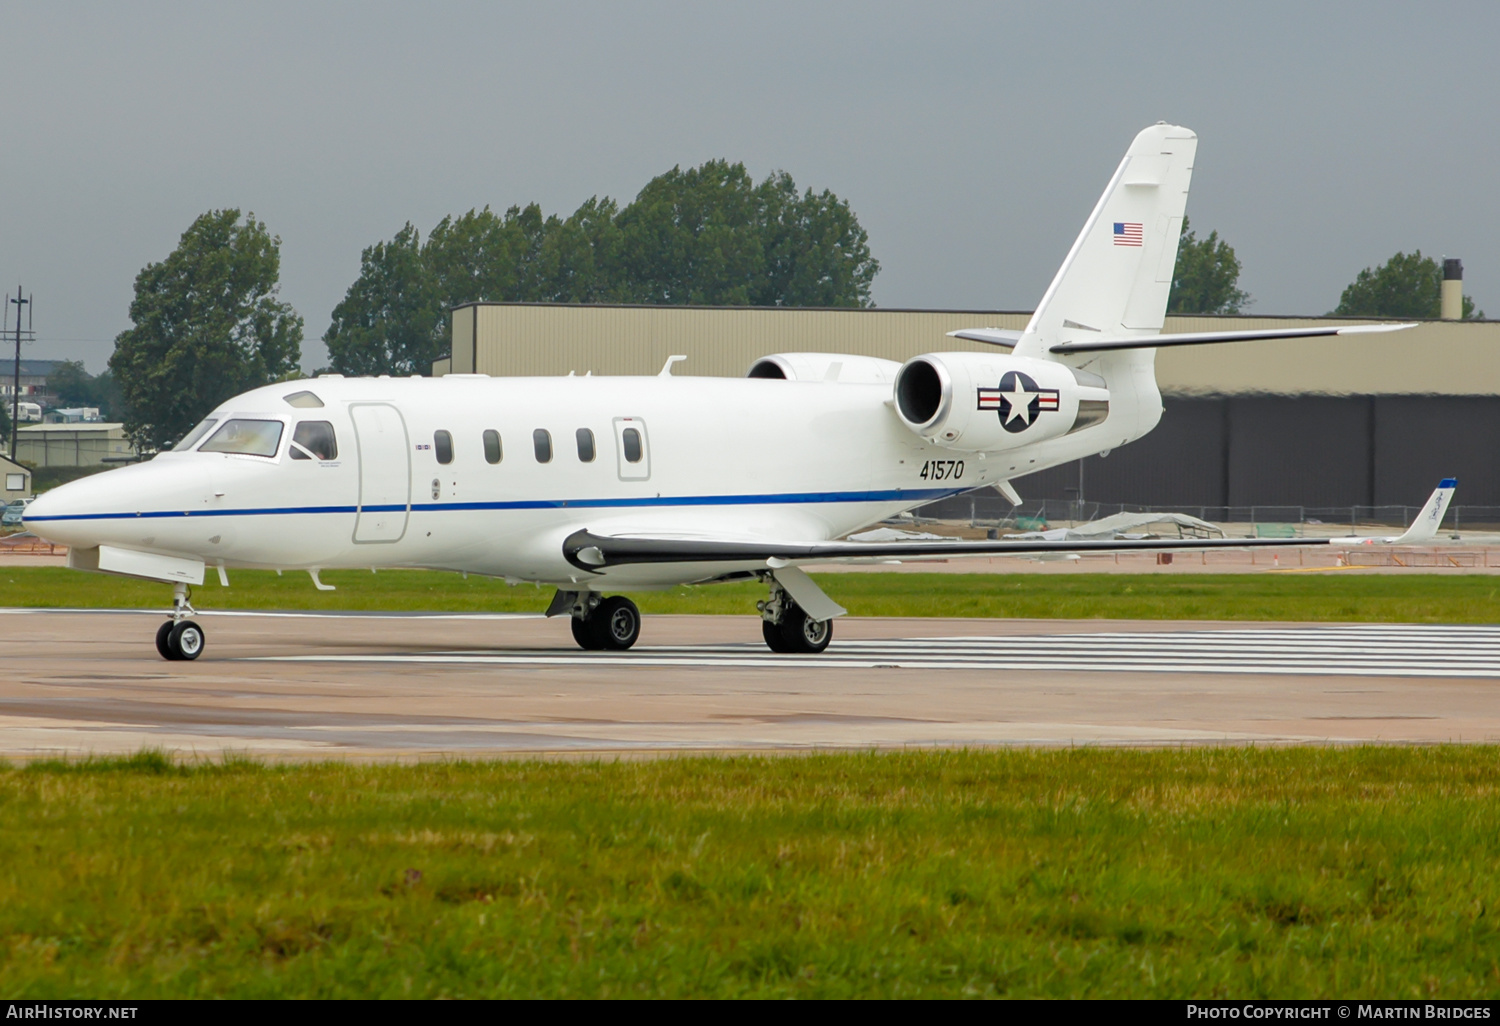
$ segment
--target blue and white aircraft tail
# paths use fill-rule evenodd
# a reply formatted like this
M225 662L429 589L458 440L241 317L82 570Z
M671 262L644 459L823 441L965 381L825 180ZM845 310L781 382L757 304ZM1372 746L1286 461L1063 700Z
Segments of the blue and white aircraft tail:
M1353 536L1333 539L1332 544L1345 546L1359 544L1408 546L1429 544L1435 541L1442 522L1455 492L1457 483L1455 478L1444 478L1433 492L1405 532L1396 536Z

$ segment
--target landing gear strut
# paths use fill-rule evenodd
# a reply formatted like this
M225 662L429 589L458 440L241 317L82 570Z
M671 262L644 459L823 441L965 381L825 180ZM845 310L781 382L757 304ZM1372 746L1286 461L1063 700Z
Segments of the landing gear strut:
M769 578L770 598L756 604L762 615L763 638L771 651L782 654L814 654L823 652L832 640L833 620L814 620L800 607L774 578Z
M166 661L195 660L202 653L205 643L204 631L196 622L188 618L194 611L189 601L190 593L186 584L174 584L173 610L170 619L159 627L155 637L157 651Z
M637 605L621 595L601 599L596 593L583 592L576 595L571 611L571 625L574 638L581 648L588 650L611 650L622 651L631 648L639 637L641 618Z

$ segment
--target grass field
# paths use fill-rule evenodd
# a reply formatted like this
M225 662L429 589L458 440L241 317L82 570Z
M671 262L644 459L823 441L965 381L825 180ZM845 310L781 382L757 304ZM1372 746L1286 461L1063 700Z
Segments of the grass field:
M1500 993L1500 751L1490 747L948 752L590 763L541 762L268 766L246 763L181 766L150 752L129 760L0 769L0 991L12 998L202 996L966 996L1493 997Z
M1431 574L1204 574L1200 575L835 573L815 575L828 594L858 616L922 616L1487 623L1500 622L1500 579L1489 576L1450 576ZM541 612L551 599L551 589L509 585L495 579L420 571L328 571L321 578L338 590L316 592L304 572L234 571L229 589L221 588L212 573L193 598L199 608ZM165 608L171 603L167 586L52 567L0 567L0 605L18 607ZM645 613L752 614L765 589L759 584L729 584L633 595Z

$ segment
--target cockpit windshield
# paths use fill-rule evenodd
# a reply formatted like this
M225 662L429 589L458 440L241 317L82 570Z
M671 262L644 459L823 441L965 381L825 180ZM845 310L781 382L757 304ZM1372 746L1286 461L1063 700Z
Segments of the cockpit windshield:
M283 422L270 420L230 419L198 450L202 452L216 452L262 456L274 456L278 449L283 430Z
M188 451L219 421L215 418L207 418L194 427L186 436L173 447L171 451L178 452Z

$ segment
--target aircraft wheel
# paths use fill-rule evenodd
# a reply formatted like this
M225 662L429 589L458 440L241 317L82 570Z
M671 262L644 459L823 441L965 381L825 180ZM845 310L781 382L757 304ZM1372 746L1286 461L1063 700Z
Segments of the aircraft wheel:
M187 660L195 660L202 653L205 642L203 630L193 620L182 620L173 624L169 633L168 646L176 659Z
M177 660L181 657L176 655L170 645L170 637L174 622L169 620L162 623L156 633L155 639L156 649L163 659L171 661Z
M767 646L773 653L784 654L790 651L786 646L783 639L780 625L762 619L763 638Z
M597 619L593 617L588 618L572 617L571 622L572 633L576 642L583 650L600 650L605 648L604 639L599 635Z
M602 601L591 618L597 624L596 628L603 642L602 647L613 650L626 650L633 646L639 636L642 618L635 603L622 596L613 596Z
M794 606L785 613L781 623L778 627L784 649L787 653L814 654L823 652L831 641L833 630L833 620L814 620L799 608Z

